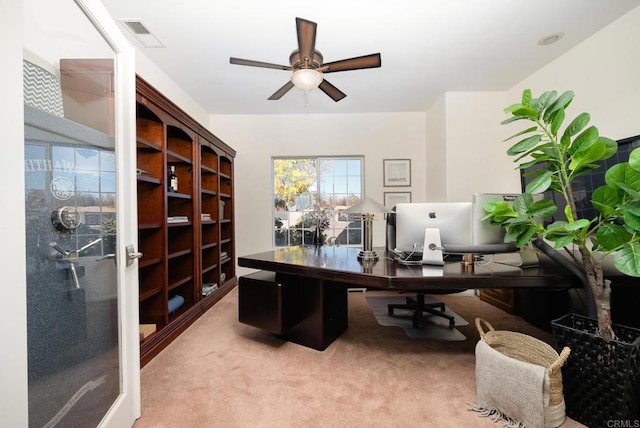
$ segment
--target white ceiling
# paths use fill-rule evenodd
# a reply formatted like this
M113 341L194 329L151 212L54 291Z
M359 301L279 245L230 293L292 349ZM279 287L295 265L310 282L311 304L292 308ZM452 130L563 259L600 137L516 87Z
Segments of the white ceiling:
M224 1L198 0L101 0L116 20L139 19L164 44L166 48L145 48L131 36L133 43L206 110L213 114L245 114L407 112L426 111L435 100L447 91L495 91L506 90L638 5L640 0L361 0L323 0L314 2L298 0L238 0ZM330 73L326 79L348 95L336 103L318 89L308 94L294 88L277 101L267 101L268 97L289 79L290 71L230 65L230 56L286 65L290 54L297 46L295 20L296 16L318 23L316 46L327 62L381 52L382 68ZM540 37L563 31L565 36L557 43L547 46L538 46Z

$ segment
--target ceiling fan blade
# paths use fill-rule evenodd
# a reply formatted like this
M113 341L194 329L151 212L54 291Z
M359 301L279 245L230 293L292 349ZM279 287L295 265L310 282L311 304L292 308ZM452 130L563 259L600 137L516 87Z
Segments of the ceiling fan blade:
M296 18L296 23L299 54L300 58L304 63L309 65L313 62L315 49L316 36L317 24L313 22L300 18Z
M330 83L325 79L319 84L319 89L321 90L336 102L337 102L346 97L346 94L345 94Z
M327 73L361 69L381 67L381 57L379 52L375 54L367 55L323 64L322 67L323 73Z
M268 100L278 100L284 95L292 88L294 87L294 84L290 81L289 81L284 85L268 98Z
M237 58L231 57L229 62L232 64L248 66L277 69L282 70L292 70L292 67L288 66L270 63L251 60Z

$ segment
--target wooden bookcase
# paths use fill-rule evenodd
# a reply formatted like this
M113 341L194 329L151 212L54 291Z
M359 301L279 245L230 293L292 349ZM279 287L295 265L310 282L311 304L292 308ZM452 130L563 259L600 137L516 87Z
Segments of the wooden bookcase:
M234 242L233 175L234 150L196 122L142 79L137 77L137 142L139 249L144 254L139 264L139 285L140 323L155 325L155 332L141 340L141 364L144 365L237 284ZM177 192L169 191L167 180L171 165L175 167L178 183ZM216 291L206 290L210 286L217 287ZM181 304L175 308L176 298Z

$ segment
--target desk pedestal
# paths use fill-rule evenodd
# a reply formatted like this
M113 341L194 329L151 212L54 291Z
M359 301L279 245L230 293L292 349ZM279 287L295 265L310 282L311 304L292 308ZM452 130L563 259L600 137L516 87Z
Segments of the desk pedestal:
M348 328L347 292L345 284L312 278L278 274L262 271L239 278L239 321L280 335L286 340L321 351L325 349Z

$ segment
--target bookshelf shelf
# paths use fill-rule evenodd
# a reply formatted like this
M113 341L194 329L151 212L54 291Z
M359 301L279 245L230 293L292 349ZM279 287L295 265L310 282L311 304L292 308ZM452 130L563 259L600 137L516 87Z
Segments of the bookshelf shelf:
M141 365L149 361L203 313L217 302L237 284L235 257L233 222L233 165L236 152L138 76L136 81L137 121L137 138L138 234L139 246L144 255L139 263L140 305L140 324L155 324L156 332L141 342ZM178 191L169 191L167 179L171 167L175 167L175 173L178 179ZM169 301L178 296L185 301L169 314ZM217 289L208 288L203 296L203 284L217 284ZM219 259L226 253L225 261Z

